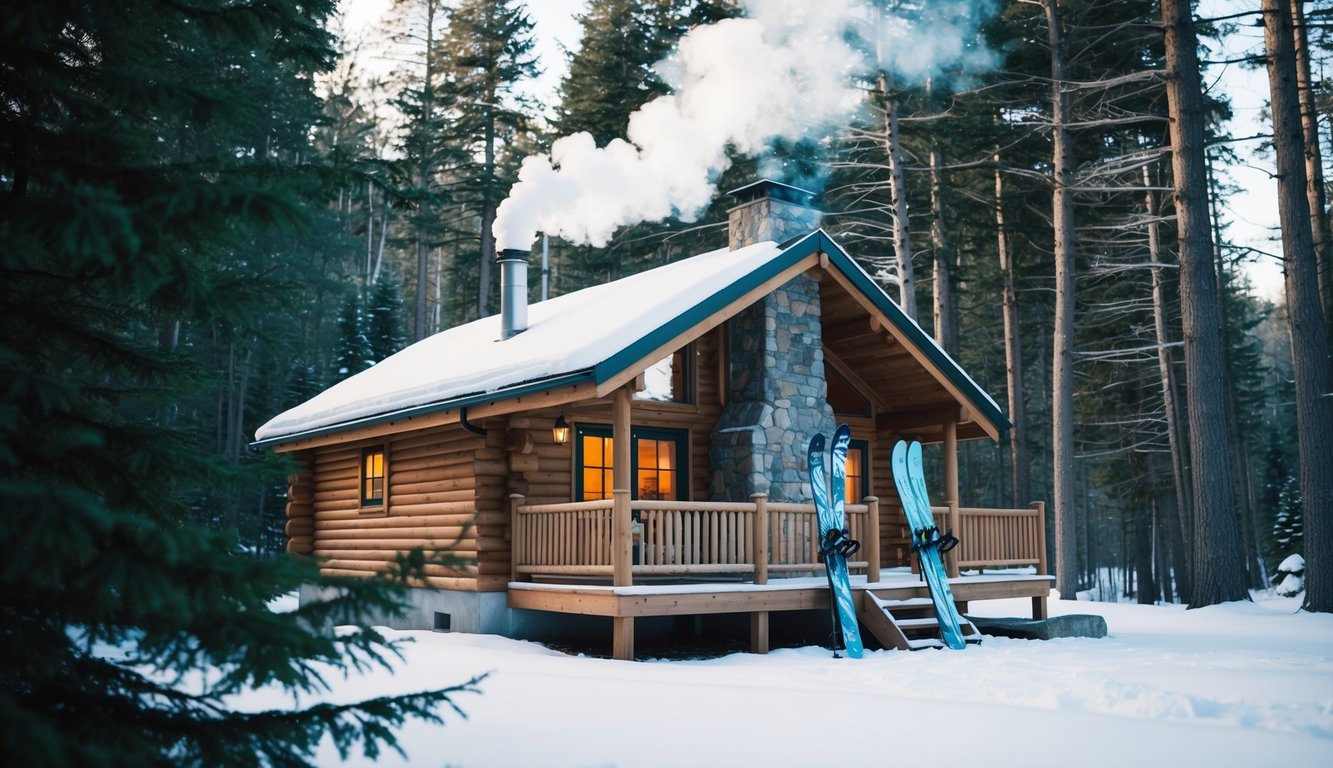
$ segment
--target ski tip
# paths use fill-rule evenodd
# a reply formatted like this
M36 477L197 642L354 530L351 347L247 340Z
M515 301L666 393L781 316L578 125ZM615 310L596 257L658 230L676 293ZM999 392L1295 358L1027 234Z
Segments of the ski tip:
M813 436L810 441L809 448L810 453L822 452L825 445L825 439L824 434L820 433Z
M906 460L907 450L907 441L899 440L893 445L891 461L895 464L900 464Z

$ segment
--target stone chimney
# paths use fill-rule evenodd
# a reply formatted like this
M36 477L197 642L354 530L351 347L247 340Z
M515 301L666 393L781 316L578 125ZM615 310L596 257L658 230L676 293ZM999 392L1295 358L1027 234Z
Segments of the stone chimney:
M808 502L811 497L806 451L811 437L819 432L831 437L835 424L827 396L822 341L820 283L805 274L797 276L728 321L727 402L710 439L710 495L713 500L745 501L755 492L767 492L771 501ZM813 207L813 193L769 180L762 180L731 192L741 202L730 211L729 242L732 250L769 239L781 243L816 229L821 213Z
M500 266L501 340L505 340L527 329L528 283L527 275L530 252L518 249L502 249L495 259Z
M822 215L814 206L815 196L812 192L768 179L762 179L729 192L739 203L729 210L729 249L734 250L756 243L769 240L780 243L817 229Z

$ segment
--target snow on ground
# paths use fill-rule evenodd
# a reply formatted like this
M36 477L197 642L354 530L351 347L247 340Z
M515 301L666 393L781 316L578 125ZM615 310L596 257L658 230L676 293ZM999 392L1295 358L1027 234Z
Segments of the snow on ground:
M457 699L468 719L447 712L445 727L408 723L399 735L409 759L381 755L375 766L716 766L825 764L833 756L845 764L1037 766L1071 763L1081 766L1174 765L1244 766L1329 764L1333 759L1333 616L1299 613L1296 599L1267 599L1188 611L1182 607L1051 601L1051 614L1096 613L1105 617L1111 634L1105 639L1066 639L1043 642L990 637L963 651L869 652L863 660L835 659L823 648L782 649L765 656L739 653L706 660L626 662L567 655L539 645L492 636L385 631L411 642L396 673L379 672L335 682L327 700L343 700L447 686L489 671L481 693ZM236 706L248 710L290 706L290 698L268 689L243 696ZM1025 600L975 602L977 615L1022 616L1030 604ZM326 743L320 765L344 765ZM357 753L346 765L371 765Z

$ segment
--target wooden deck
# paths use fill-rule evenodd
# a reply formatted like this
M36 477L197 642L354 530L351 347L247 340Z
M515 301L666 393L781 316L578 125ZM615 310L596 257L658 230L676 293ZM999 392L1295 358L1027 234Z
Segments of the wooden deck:
M746 583L708 583L640 584L627 586L538 582L510 582L507 601L510 608L611 617L616 620L613 641L613 656L619 659L633 659L633 619L637 617L737 613L751 614L751 650L759 654L768 652L768 613L829 608L829 587L825 577L797 577L776 579L764 584ZM1005 573L960 576L949 580L959 610L964 612L972 601L1021 597L1031 598L1032 618L1044 618L1053 577L1039 574ZM864 576L852 576L852 588L857 606L863 604L866 591L893 605L916 606L929 599L928 588L918 575L904 568L883 571L879 580L870 583Z
M616 490L612 499L559 504L527 505L521 496L511 496L512 550L508 603L511 608L612 617L614 657L632 660L635 617L731 613L749 613L753 649L764 653L769 646L768 614L828 607L828 586L819 557L819 525L813 504L771 503L760 493L747 502L631 501L628 491ZM955 599L963 611L972 600L1020 597L1031 598L1033 618L1043 618L1052 579L1046 576L1044 506L1037 504L1027 510L933 507L940 530L956 530L962 543L945 557ZM855 596L872 633L887 628L886 646L917 647L909 634L920 634L934 617L921 615L928 588L906 565L910 548L902 512L894 508L883 521L878 497L867 497L862 504L845 505L850 535L864 544L850 562ZM1000 575L960 575L983 572L987 568L1008 569Z

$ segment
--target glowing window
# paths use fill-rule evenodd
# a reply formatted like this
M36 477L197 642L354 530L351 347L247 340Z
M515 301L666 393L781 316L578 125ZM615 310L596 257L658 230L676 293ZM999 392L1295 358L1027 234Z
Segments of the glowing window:
M581 469L581 500L595 500L611 498L613 489L613 442L611 438L602 435L585 433L580 429Z
M683 464L687 441L684 431L632 428L631 470L635 483L633 498L663 500L684 498L685 482ZM610 429L602 426L580 425L577 429L578 437L576 463L578 468L576 498L580 500L594 500L611 498L613 489L613 464L614 442L610 435Z
M378 506L383 506L385 497L385 450L381 447L364 449L362 453L361 472L361 503L363 507Z
M867 481L866 468L868 452L868 445L862 441L853 441L848 450L846 467L847 473L845 491L845 501L849 504L859 504L866 495Z

